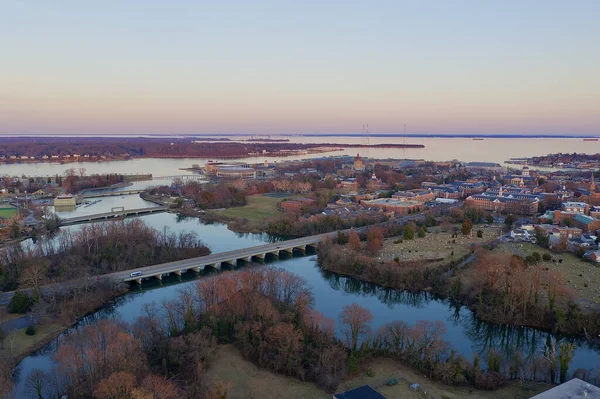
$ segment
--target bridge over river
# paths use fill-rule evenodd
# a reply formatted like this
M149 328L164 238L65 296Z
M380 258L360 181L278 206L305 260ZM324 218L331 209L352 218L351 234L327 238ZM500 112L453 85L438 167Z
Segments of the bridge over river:
M283 241L230 251L213 254L205 256L149 266L110 274L109 276L114 279L120 281L142 283L143 278L153 278L162 279L162 277L171 274L181 275L183 273L190 271L200 272L201 269L208 267L220 270L223 264L235 265L240 261L249 262L255 259L264 259L268 256L278 257L282 253L287 253L291 254L295 251L304 253L307 247L311 246L315 247L323 238L337 234L338 233L327 233Z
M156 207L152 207L132 209L128 209L126 210L120 207L122 209L103 213L61 219L61 226L104 220L121 216L136 216L169 211L169 206L158 206Z

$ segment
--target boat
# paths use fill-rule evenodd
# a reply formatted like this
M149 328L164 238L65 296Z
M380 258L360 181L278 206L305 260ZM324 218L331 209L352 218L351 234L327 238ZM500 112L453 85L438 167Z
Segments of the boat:
M584 138L583 141L598 141L598 138Z
M472 140L485 140L482 138L472 138Z

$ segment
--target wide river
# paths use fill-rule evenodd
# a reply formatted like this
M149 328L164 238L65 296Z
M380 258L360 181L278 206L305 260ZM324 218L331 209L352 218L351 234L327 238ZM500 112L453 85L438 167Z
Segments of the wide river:
M268 263L299 275L306 279L315 299L314 305L317 310L338 322L339 314L345 304L357 303L371 311L374 317L371 326L375 331L379 326L394 320L403 320L411 325L420 320L442 320L448 329L444 337L456 351L471 359L476 354L485 354L490 347L502 350L507 356L518 349L527 355L535 351L538 355L548 336L545 332L535 329L491 324L478 320L468 309L427 294L414 294L386 289L352 279L323 272L316 264L314 253L306 256L283 258ZM176 277L165 278L161 284L149 282L140 287L133 287L130 292L118 298L112 303L81 320L73 329L92 323L104 318L112 318L132 322L140 315L144 305L176 299L179 290L197 278L204 278L189 273L181 280ZM252 246L275 239L266 235L240 234L232 232L220 223L206 224L195 218L182 218L173 214L163 213L140 217L148 224L158 229L168 228L172 231L195 231L214 253ZM15 375L17 382L16 398L26 397L24 383L28 374L36 368L49 371L53 364L52 356L61 340L61 336L37 352L27 357L18 365ZM571 372L578 368L590 369L600 365L600 348L593 347L580 340L575 340L576 352L570 367ZM102 212L113 205L114 198L107 198L86 208L79 209L74 212ZM137 196L127 196L127 207L140 207L148 205ZM567 338L552 336L559 341ZM80 226L72 226L68 229L76 229Z
M372 137L368 140L371 145L378 144L400 144L404 143L423 144L425 148L348 148L344 150L316 155L307 155L282 158L276 157L268 158L271 162L276 161L302 159L322 156L359 155L373 158L420 159L431 161L441 161L458 160L468 162L475 161L496 162L502 164L511 158L538 156L559 152L566 153L583 153L594 154L600 152L600 141L584 141L580 138L546 138L542 139L514 138L487 138L483 140L473 140L469 138L413 138L409 137L405 140L401 137ZM191 173L179 169L188 168L193 164L203 165L209 158L182 158L180 159L138 159L127 161L99 162L15 164L0 165L0 175L20 176L24 174L30 176L61 175L70 168L85 168L88 174L123 173L133 174L138 173L150 173L154 176L171 176ZM364 144L360 137L333 137L288 137L290 142L307 143L327 143ZM245 158L238 160L251 163L261 163L266 159L261 156Z

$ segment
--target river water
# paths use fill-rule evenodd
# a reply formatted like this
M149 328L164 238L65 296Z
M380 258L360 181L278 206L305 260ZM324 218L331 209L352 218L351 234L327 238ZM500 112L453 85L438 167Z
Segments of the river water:
M467 162L478 161L503 163L511 158L538 156L559 152L566 153L581 153L594 154L600 152L600 141L584 141L580 138L487 138L483 140L473 140L469 138L433 138L371 137L368 144L400 144L404 143L423 144L425 148L347 148L342 151L313 155L268 158L270 162L311 158L325 156L354 155L358 153L367 157L403 159L422 159L430 161L441 161L458 160ZM124 173L130 174L150 173L154 176L166 176L187 174L191 173L180 168L189 168L193 164L204 165L208 158L181 158L179 159L137 159L126 161L98 162L10 164L0 166L0 175L20 176L24 174L30 176L61 175L70 168L85 168L88 174ZM325 143L364 144L364 139L357 137L303 137L287 137L291 142L304 143ZM263 163L265 156L243 158L238 160L251 163Z
M442 320L446 325L447 331L445 337L454 349L468 358L484 353L491 347L502 350L508 355L515 349L527 354L542 347L548 334L537 329L495 325L479 321L468 309L426 294L411 294L386 289L320 271L312 255L303 257L283 258L273 264L305 278L314 295L316 309L337 321L343 306L355 302L369 309L373 314L372 329L394 320L403 320L412 325L418 320ZM502 163L512 157L542 155L553 152L598 153L598 142L584 142L580 139L487 139L483 140L430 138L409 138L405 142L425 144L423 149L352 149L324 155L354 154L358 152L366 156L436 160L491 161ZM195 164L203 164L207 159L135 159L137 160L99 163L55 164L17 164L0 166L0 175L48 175L61 174L70 167L85 167L88 173L151 173L156 176L185 174L190 172L178 170ZM149 225L159 230L166 227L172 231L196 231L205 244L215 253L252 246L277 239L264 235L233 233L220 223L206 224L195 218L183 218L175 214L163 213L140 217ZM190 273L181 280L174 277L166 278L161 285L149 284L135 288L102 309L81 320L74 328L105 318L115 318L131 322L140 315L144 305L175 299L179 289L190 283L189 279L200 278ZM52 356L61 337L25 359L18 366L15 375L17 381L16 398L26 397L24 383L27 375L35 368L49 370L53 365ZM113 206L124 206L128 209L154 206L135 195L103 198L98 202L69 213L61 213L62 218L109 211ZM575 339L577 347L570 370L581 368L589 369L600 366L600 349ZM341 139L332 137L300 138L292 140L300 142L340 142ZM402 138L378 138L370 138L370 144L404 142ZM138 182L119 190L144 188L157 182ZM346 143L361 143L360 137L343 138ZM247 162L262 162L263 158L247 158ZM71 226L67 229L77 229L81 226ZM555 335L555 339L566 339Z
M520 350L526 355L535 349L539 355L548 334L532 328L501 326L479 321L468 309L425 293L415 294L386 289L352 279L324 272L317 266L314 254L284 258L268 263L299 275L306 279L315 299L314 307L325 315L334 319L339 326L338 317L343 305L357 303L371 311L374 317L371 325L374 330L386 323L396 320L403 320L411 325L420 320L442 320L448 329L444 338L450 342L452 348L471 360L476 353L485 355L490 347L502 350L507 356L515 350ZM162 283L150 281L141 287L133 287L131 291L100 310L86 317L73 327L75 329L104 318L112 318L132 322L141 314L144 306L153 303L159 304L165 300L176 300L179 290L199 277L189 272L180 279L176 276L165 278ZM263 234L241 234L230 231L225 225L218 223L205 224L196 218L182 218L175 214L163 213L140 217L148 224L158 229L166 227L173 231L195 231L214 253L257 245L275 239ZM25 359L16 368L17 398L26 397L24 383L28 374L35 368L49 370L53 364L52 356L63 337L59 338ZM580 368L596 368L600 363L600 349L591 347L581 340L574 340L577 346L570 371ZM566 338L554 336L557 340ZM80 226L70 226L71 230ZM245 267L261 267L257 265Z

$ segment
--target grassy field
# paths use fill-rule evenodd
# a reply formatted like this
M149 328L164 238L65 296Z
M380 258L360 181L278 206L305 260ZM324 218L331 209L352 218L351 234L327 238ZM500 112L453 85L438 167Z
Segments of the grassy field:
M7 219L13 218L16 213L16 208L0 208L0 218Z
M11 331L5 338L3 348L0 347L0 361L3 359L7 359L16 357L31 350L35 346L50 336L55 334L58 332L63 330L63 327L57 324L50 324L39 326L35 335L29 336L25 334L25 329Z
M351 377L340 385L337 392L343 391L367 384L377 390L389 399L409 399L413 398L444 399L472 398L509 399L528 398L550 387L546 385L538 386L534 389L525 389L518 383L511 383L508 387L494 392L480 391L467 387L449 387L433 382L400 363L391 359L375 358L365 366L375 373L370 377L363 373ZM312 383L304 382L260 369L251 363L243 359L239 351L233 345L221 345L213 363L208 372L208 379L232 384L227 398L233 399L250 398L277 399L281 398L298 399L324 399L333 397ZM419 383L422 388L421 392L410 391L409 386L414 383ZM385 382L393 378L398 379L398 384L390 387L385 386Z
M524 243L511 242L507 243L503 243L496 248L495 251L519 255L525 257L537 251L542 255L546 253L550 254L555 262L551 261L541 261L540 266L556 270L562 273L565 278L568 287L572 289L580 298L595 304L600 304L600 266L598 266L583 260L571 253L554 254L546 249L530 243ZM562 262L558 263L561 258Z
M453 239L450 231L444 232L438 227L432 227L428 229L429 233L423 238L418 238L416 234L414 240L405 240L401 243L393 243L401 237L396 237L385 240L380 258L387 261L392 260L397 256L402 261L411 261L444 258L440 263L446 263L452 259L457 260L469 253L473 244L479 246L485 244L498 237L500 231L500 227L483 228L483 226L477 225L472 228L472 236L464 236L459 232L458 237ZM483 237L479 239L476 235L477 230L483 230Z
M0 322L2 322L21 317L22 316L21 314L13 313L9 313L6 306L0 306Z
M282 197L276 197L265 195L253 195L246 198L248 203L244 206L228 208L224 210L216 211L209 211L208 214L224 221L231 222L229 227L235 230L250 231L261 230L267 220L282 214L279 208L279 203L285 199L291 199L299 196L289 195Z

